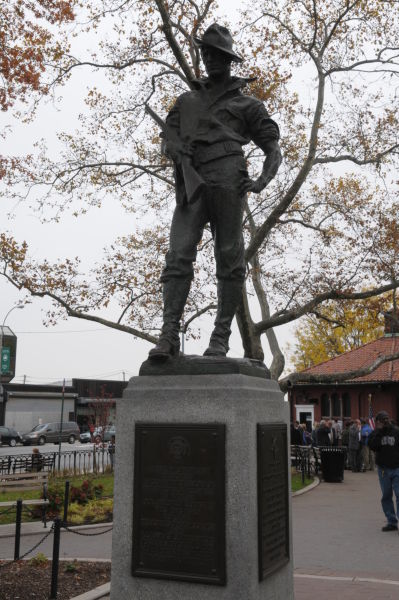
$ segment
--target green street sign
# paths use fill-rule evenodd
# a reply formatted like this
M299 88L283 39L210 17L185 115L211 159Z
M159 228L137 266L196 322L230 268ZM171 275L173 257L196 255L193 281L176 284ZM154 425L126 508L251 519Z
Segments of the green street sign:
M1 374L7 374L10 372L11 360L11 349L8 347L2 347L1 352L1 368L0 370Z

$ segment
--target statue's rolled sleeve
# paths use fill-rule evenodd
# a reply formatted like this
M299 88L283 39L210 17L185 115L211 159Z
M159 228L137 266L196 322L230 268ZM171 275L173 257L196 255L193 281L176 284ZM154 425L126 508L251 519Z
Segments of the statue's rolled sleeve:
M280 138L280 132L277 124L269 115L263 103L257 100L253 100L246 113L247 124L251 139L257 146L263 149L265 147L272 141L278 141Z

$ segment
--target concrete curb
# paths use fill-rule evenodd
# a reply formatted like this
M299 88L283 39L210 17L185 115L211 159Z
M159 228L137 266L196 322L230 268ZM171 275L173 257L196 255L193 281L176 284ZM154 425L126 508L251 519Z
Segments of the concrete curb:
M294 573L294 578L315 580L334 581L338 582L339 581L357 583L373 583L386 585L399 586L399 581L395 580L372 578L363 577L355 576L347 576L319 575L315 575L299 573Z
M72 598L71 600L97 600L109 596L110 590L110 582L102 585L88 592L82 594L78 596Z
M292 492L292 497L300 496L301 495L306 493L310 491L316 487L320 484L320 479L317 477L315 477L313 482L307 486L293 493Z
M107 559L91 558L83 557L85 558L76 557L70 558L72 557L63 558L65 557L60 557L58 562L73 563L74 561L83 562L88 562L92 563L96 562L101 563L111 563L112 559L111 558ZM13 558L2 558L1 557L0 562L5 561L13 561ZM32 557L26 557L22 559L19 560L25 561L27 562L31 560ZM48 560L52 560L52 556L48 556L47 558Z
M50 529L53 524L53 521L47 521L47 528L44 528L41 522L22 523L21 530L21 537L23 536L45 534ZM102 523L82 525L76 525L68 526L69 529L74 530L81 530L79 531L94 529L109 528L113 526L113 522L108 522L106 523ZM14 524L4 525L0 525L0 539L3 538L15 537L15 522Z

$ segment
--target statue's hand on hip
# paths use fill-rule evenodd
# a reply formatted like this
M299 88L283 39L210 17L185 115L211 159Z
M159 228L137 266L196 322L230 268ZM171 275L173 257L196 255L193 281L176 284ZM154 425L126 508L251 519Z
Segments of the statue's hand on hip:
M242 181L240 185L240 194L243 195L250 192L258 194L265 188L272 178L273 177L265 178L261 175L258 179L254 180L247 178Z
M263 147L264 152L265 150L266 157L263 168L262 174L255 180L253 180L248 177L241 182L240 189L240 193L243 195L249 192L256 193L260 193L270 182L276 175L282 160L280 148L277 141L272 141Z

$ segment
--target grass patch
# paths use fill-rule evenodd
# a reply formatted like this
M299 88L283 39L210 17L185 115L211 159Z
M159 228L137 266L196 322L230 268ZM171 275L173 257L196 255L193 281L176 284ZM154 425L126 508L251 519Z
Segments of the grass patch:
M107 497L109 496L113 497L114 478L113 474L97 475L84 475L65 477L49 477L49 489L55 485L60 488L60 495L63 501L65 482L70 481L70 487L77 487L81 486L84 480L90 480L93 486L100 484L103 486L103 496ZM41 490L28 490L23 492L13 491L0 491L0 502L13 501L20 499L26 500L31 499L37 499L41 498ZM0 514L0 525L6 524L15 523L15 509L6 514ZM40 520L40 517L36 518L32 517L25 509L22 513L22 522L30 522ZM0 513L5 509L0 507ZM103 510L98 512L102 514ZM106 508L109 509L109 504ZM32 509L34 507L28 507Z
M99 498L101 499L91 501L87 504L83 506L74 503L69 505L68 520L71 524L94 523L99 522L108 521L112 518L113 498ZM81 486L84 480L90 479L92 485L101 484L103 487L103 496L108 497L113 497L114 478L112 473L104 475L94 476L83 475L70 477L51 477L49 481L49 486L57 485L60 489L60 493L63 502L63 490L65 485L65 481L69 480L71 487L77 487ZM23 492L0 492L0 502L22 499L36 499L41 497L41 491L30 490ZM301 474L294 471L291 475L292 492L296 492L305 487L313 482L313 478L306 478L303 484ZM0 515L0 525L15 523L15 510L6 514ZM23 511L22 516L22 522L30 522L41 519L32 517L27 511ZM0 507L0 513L3 511Z
M315 479L311 478L305 477L305 480L303 484L302 479L302 475L303 474L294 472L291 476L292 492L294 492L298 491L311 484L314 480Z

